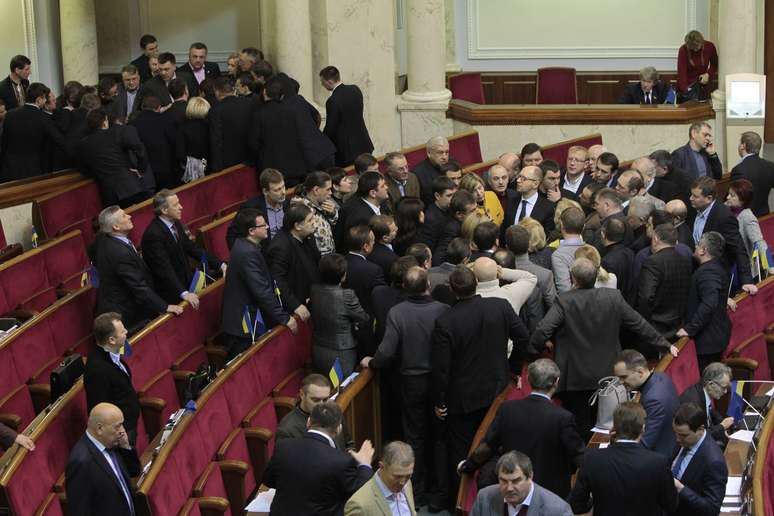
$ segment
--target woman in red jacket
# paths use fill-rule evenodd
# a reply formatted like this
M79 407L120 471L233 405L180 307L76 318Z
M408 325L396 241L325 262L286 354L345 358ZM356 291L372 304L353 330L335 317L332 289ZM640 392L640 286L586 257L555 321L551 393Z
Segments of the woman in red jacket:
M692 30L685 37L685 44L680 47L677 60L678 70L678 91L687 99L708 99L710 94L709 85L710 81L717 79L718 67L718 55L714 44L709 41L705 41L700 31Z

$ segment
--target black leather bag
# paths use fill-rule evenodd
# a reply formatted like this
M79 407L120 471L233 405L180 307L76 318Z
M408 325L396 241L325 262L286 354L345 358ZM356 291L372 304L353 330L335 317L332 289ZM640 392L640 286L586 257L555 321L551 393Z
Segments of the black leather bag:
M202 390L204 390L215 377L216 375L216 371L214 367L206 363L202 363L194 374L193 373L188 376L184 393L184 402L186 403L191 400L197 400Z
M74 353L64 358L58 367L52 371L50 377L51 399L52 403L67 392L84 373L84 364L80 354Z

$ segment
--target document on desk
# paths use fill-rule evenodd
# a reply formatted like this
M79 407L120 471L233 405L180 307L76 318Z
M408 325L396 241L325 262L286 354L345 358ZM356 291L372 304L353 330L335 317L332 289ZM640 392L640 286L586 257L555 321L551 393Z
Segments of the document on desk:
M247 506L244 510L251 512L266 513L270 512L271 506L276 490L272 488L259 493Z
M610 430L602 428L596 427L595 427L591 429L592 434L593 433L598 433L609 434L610 432Z
M745 442L752 442L754 433L754 430L739 430L728 436L733 439L739 440Z
M742 478L739 476L729 476L726 485L725 498L734 497L739 498L741 490L741 482Z

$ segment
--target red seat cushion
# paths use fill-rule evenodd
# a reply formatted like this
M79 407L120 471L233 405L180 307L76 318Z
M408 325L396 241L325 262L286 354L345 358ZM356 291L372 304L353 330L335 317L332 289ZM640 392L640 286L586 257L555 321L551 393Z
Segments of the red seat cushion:
M577 96L576 73L575 68L549 67L537 69L537 87L536 104L577 104L578 101Z
M163 399L165 404L161 412L159 420L162 427L165 424L171 414L180 408L177 390L175 384L171 371L167 369L162 371L154 378L143 386L137 393L142 397L151 397Z
M153 331L139 339L132 338L133 352L131 356L124 357L132 372L132 381L135 389L139 389L162 370L169 368L172 361L168 351L168 347L161 342L157 340L155 332Z
M228 499L220 470L218 463L212 462L207 467L200 478L198 484L200 487L194 494L198 496L213 496ZM232 514L230 506L224 514L229 516Z
M93 232L91 228L91 220L97 216L103 207L98 187L95 181L88 180L51 194L46 195L36 200L33 205L33 210L40 222L42 233L50 237L58 234L66 228L82 222L83 226L79 227L83 233L84 240L89 244L93 239Z
M14 362L17 368L19 378L23 381L29 381L42 365L60 356L54 344L54 339L48 318L44 318L26 327L25 331L20 334L9 343L14 357Z
M96 290L91 287L87 287L61 299L55 311L50 314L49 318L51 327L55 329L53 333L54 343L57 353L62 355L86 337L92 334L96 296Z
M231 255L226 240L226 236L228 228L234 218L232 214L210 223L207 227L200 230L204 247L210 252L222 260L227 261Z
M19 304L19 308L36 312L41 312L55 303L57 299L56 287L50 286L34 294L28 298L23 300Z
M229 407L228 406L229 402L222 389L216 389L209 397L203 406L198 406L195 419L202 436L202 444L208 459L214 459L216 452L233 428L230 419Z
M224 382L221 388L229 402L228 406L230 415L230 422L232 427L238 426L251 409L256 405L257 401L268 395L268 388L261 385L259 376L256 373L255 362L259 361L261 357L254 357L254 359L235 370Z
M746 341L736 348L740 357L753 359L758 362L758 367L755 371L753 379L763 381L771 381L771 373L769 361L767 343L765 337L761 332Z
M254 491L258 486L246 442L244 432L242 428L234 428L225 440L217 455L217 460L237 460L243 462L248 465L248 470L245 475L244 484L244 492L247 496Z
M15 309L22 301L29 300L39 293L49 288L50 284L48 278L45 261L41 252L33 251L23 254L18 261L9 262L0 266L0 286L3 290L7 306L11 309Z
M0 397L4 396L18 386L26 382L26 378L20 378L18 374L18 369L15 363L11 345L7 342L0 345Z
M463 73L448 77L449 87L452 94L452 98L466 101L478 104L485 104L484 96L480 73Z
M748 339L763 329L763 325L759 325L756 317L757 313L754 306L755 299L751 296L747 296L738 302L736 311L729 310L728 314L732 324L730 342L723 355L728 354L740 344Z
M19 384L6 393L0 400L0 414L19 416L19 424L16 430L22 430L28 426L31 421L35 418L35 411L28 387L24 384Z
M278 425L275 408L273 402L270 398L265 398L258 403L250 412L242 423L245 428L264 428L272 431L272 436L267 444L269 458L273 454L275 439L274 435Z
M676 389L679 396L689 387L695 384L700 380L700 376L697 357L695 348L695 344L693 340L689 340L680 352L678 357L674 357L667 366L663 372L670 377Z
M151 514L158 515L173 515L178 513L185 505L191 494L195 477L191 477L183 463L179 459L182 455L179 443L174 450L168 455L154 482L147 490L147 499Z
M768 243L774 243L774 214L770 214L760 218L759 221L760 228L764 238Z
M603 141L601 135L596 134L574 139L569 141L547 146L542 149L542 154L545 159L550 159L555 161L562 166L565 165L568 155L569 148L573 146L580 146L588 148L594 145L602 145Z
M82 235L79 233L71 233L57 240L56 245L46 249L44 255L49 281L51 286L57 286L76 275L81 273L89 266L89 260L86 254L85 245Z

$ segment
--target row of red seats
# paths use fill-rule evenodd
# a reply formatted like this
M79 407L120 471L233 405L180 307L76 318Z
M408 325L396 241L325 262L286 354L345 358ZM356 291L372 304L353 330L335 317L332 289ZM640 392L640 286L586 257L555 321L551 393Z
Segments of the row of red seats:
M537 70L536 83L536 93L535 104L578 104L576 69L568 67L545 67ZM481 77L481 73L467 72L448 77L448 84L452 94L452 99L462 100L477 104L486 104Z

